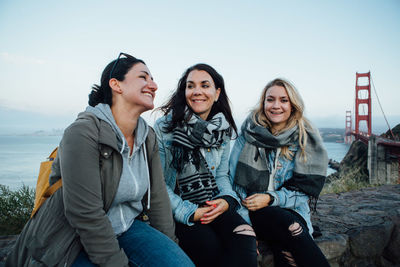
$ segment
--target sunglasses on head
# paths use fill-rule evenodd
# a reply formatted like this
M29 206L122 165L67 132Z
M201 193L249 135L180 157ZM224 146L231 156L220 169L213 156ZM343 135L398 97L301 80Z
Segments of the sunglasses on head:
M121 52L118 57L115 61L112 68L110 72L109 79L113 78L112 77L112 75L117 65L120 60L121 56L125 56L126 58L131 59L136 61L137 59L134 57L126 53Z

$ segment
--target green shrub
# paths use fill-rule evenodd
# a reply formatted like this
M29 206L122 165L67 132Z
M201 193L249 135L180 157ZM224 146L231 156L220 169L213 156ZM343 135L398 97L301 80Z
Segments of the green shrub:
M0 235L12 235L19 234L26 223L30 217L31 212L33 208L34 202L35 190L28 187L29 186L23 185L18 191L11 191L8 186L0 185Z

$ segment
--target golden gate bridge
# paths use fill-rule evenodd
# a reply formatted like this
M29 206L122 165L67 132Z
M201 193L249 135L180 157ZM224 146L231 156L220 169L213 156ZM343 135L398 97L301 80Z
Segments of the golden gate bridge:
M345 120L345 142L349 144L354 140L352 139L359 140L368 145L368 167L370 183L375 184L400 183L400 143L398 135L394 135L381 106L375 87L371 78L371 72L366 73L356 73L355 96L355 126L353 130L352 125L352 118L351 111L347 110ZM387 125L389 134L388 136L379 136L372 133L372 125L371 120L372 116L371 89L371 81L374 88L375 94ZM360 127L360 122L365 122L367 127L367 131L362 131ZM363 80L367 82L361 83L360 80Z

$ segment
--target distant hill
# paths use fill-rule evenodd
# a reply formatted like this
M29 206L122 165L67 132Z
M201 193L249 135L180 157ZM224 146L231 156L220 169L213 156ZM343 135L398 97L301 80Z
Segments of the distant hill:
M399 139L400 141L400 124L399 124L394 127L393 127L391 131L388 130L387 132L382 134L381 136L383 136L387 138L393 139L398 141Z
M325 142L343 142L344 138L345 130L344 128L319 128L319 129L321 136ZM397 141L400 139L400 124L399 124L392 128L392 131ZM383 133L374 133L376 134L387 137L388 138L393 139L390 132L391 131L387 131Z
M343 142L344 140L345 129L341 128L319 128L320 133L323 140L323 141L328 142Z
M53 134L61 131L66 128L69 124L73 122L77 114L56 115L49 112L49 114L44 114L35 112L12 109L0 106L0 135L10 135L33 134L41 134L48 133Z

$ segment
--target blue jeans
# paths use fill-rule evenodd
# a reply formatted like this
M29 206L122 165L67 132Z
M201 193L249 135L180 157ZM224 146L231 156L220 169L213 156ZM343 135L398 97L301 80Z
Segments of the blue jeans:
M139 220L135 220L131 227L125 232L117 238L120 246L125 252L129 260L129 266L171 266L194 267L194 265L187 255L182 251L178 245L165 235L147 224ZM83 249L76 259L72 266L85 266L89 267L97 266L90 261L86 252Z

